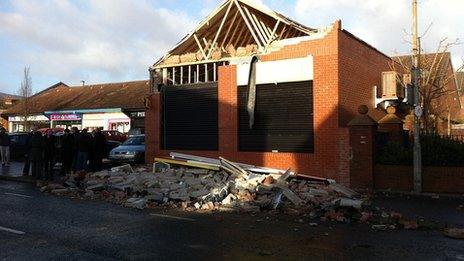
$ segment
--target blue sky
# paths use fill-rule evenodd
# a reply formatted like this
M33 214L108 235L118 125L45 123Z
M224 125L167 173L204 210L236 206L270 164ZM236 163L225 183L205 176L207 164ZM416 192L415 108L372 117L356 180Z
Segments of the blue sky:
M16 93L22 79L23 66L30 66L34 93L61 81L71 85L78 85L81 79L90 83L124 81L148 78L148 67L174 45L214 8L223 0L28 0L0 0L0 92ZM325 26L340 18L343 22L343 27L389 55L403 54L409 51L408 36L404 31L410 31L410 0L274 0L254 0L262 3L279 12L310 27ZM424 36L423 43L426 51L435 51L439 41L447 36L450 43L459 38L464 41L464 0L419 0L420 21L424 30L432 22L431 30ZM452 47L453 61L455 68L459 67L464 56L464 45Z

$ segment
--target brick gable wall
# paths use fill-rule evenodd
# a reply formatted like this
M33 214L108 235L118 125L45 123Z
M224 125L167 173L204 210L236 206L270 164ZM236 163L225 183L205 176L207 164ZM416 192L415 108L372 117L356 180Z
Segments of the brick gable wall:
M372 103L373 96L367 95L374 85L380 81L381 76L377 69L371 71L370 67L383 68L385 59L381 54L359 44L356 40L346 37L341 29L341 22L335 22L333 29L324 38L313 40L304 41L294 45L288 45L272 53L260 56L261 61L270 61L306 57L311 54L314 59L314 78L313 82L314 102L314 153L238 152L238 125L236 66L232 65L219 67L218 97L219 101L219 151L182 151L187 153L211 157L223 156L235 161L283 169L291 168L300 173L325 177L334 179L349 186L350 153L348 128L340 126L340 122L348 118L352 114L341 114L341 110L352 112L361 104ZM159 106L160 101L158 93L151 96L152 109L147 110L146 120L147 136L147 162L153 162L154 155L161 156L167 156L169 151L160 150L159 143L159 123L155 124L151 121L159 121ZM360 77L353 81L350 77L356 77L359 73L368 74L365 78ZM355 99L345 99L346 95L355 96ZM354 51L356 55L351 59L349 54ZM363 59L359 63L356 59Z

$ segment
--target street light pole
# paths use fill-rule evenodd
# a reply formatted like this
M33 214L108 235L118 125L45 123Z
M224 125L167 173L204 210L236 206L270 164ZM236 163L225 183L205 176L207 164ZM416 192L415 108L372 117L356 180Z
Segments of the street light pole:
M412 0L412 7L413 23L412 27L413 37L412 41L413 45L413 64L411 74L413 78L414 98L414 136L413 157L414 177L414 192L418 193L422 192L422 184L421 161L421 156L420 133L420 118L422 115L422 110L420 102L419 82L420 76L420 66L419 61L420 57L420 50L418 32L417 2L417 0Z

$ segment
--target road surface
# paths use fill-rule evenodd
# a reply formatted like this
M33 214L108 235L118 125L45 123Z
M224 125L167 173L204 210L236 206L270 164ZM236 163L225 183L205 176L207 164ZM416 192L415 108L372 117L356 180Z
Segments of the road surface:
M161 209L139 210L126 208L106 202L80 200L43 194L30 184L18 183L0 180L0 260L347 260L464 260L464 241L450 239L443 236L440 231L409 231L403 230L379 232L374 232L366 225L323 223L315 227L309 226L310 219L289 214L276 214L262 213L258 215L227 213L203 214Z

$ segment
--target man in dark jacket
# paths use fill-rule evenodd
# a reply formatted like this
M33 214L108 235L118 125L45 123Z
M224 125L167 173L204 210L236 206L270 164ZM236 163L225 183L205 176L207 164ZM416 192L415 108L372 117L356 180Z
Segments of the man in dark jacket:
M32 137L37 130L37 126L33 126L31 130L27 136L26 145L26 151L24 166L23 171L23 175L25 176L29 175L30 171L31 157L31 151L30 142Z
M105 155L106 147L107 139L106 141L106 136L102 133L101 128L98 128L95 133L94 138L93 146L94 164L94 171L100 171L104 168L103 167L102 161Z
M73 134L71 134L69 129L65 129L64 134L62 137L61 148L61 154L62 164L61 173L62 175L66 175L70 172L74 154L74 138Z
M92 139L90 135L87 131L87 129L83 129L81 133L79 134L77 142L77 162L76 169L77 171L81 171L86 170L89 152L91 150L92 146Z
M44 177L46 180L53 181L53 169L56 152L55 143L55 136L54 136L52 131L48 130L45 137L44 138L44 148L43 146L44 152L44 164L45 177Z
M32 166L32 176L37 179L41 179L42 177L42 172L43 150L43 138L41 132L35 130L30 140L30 159Z
M0 153L2 165L3 167L4 165L9 166L10 164L10 141L11 143L10 137L6 131L6 129L2 127L0 129Z
M78 148L77 150L78 144L78 140L80 133L79 129L76 127L72 127L72 131L71 131L73 138L74 143L73 145L72 156L73 154L72 161L72 166L71 164L72 169L74 172L77 171L77 163L78 161L77 156Z

